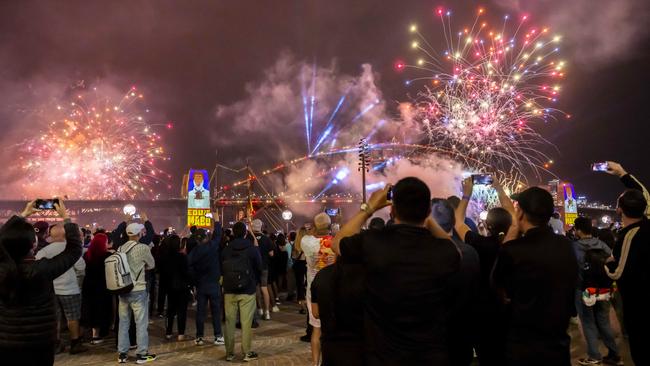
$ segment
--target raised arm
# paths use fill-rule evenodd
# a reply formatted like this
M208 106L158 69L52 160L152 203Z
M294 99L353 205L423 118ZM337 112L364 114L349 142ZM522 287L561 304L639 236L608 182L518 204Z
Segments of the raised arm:
M368 201L367 208L366 210L361 210L346 223L336 235L333 239L332 244L332 249L337 255L341 255L340 246L340 242L342 239L359 233L363 224L378 210L388 206L391 204L387 199L389 190L391 189L391 185L387 184L384 189L373 192Z
M221 223L217 212L215 212L214 214L213 212L213 217L214 223L210 246L214 248L214 247L218 248L222 238L223 232Z
M473 180L471 176L464 179L462 183L463 195L460 202L458 206L455 210L455 229L459 236L461 240L465 241L465 236L470 230L469 226L465 225L465 220L467 208L473 191Z
M82 253L82 241L78 225L71 222L66 210L63 200L59 199L59 203L54 205L56 210L60 217L64 219L64 227L66 239L66 245L64 251L49 260L45 258L38 260L34 263L33 270L44 274L46 278L53 280L60 276L73 266L79 259Z
M146 232L145 235L140 238L139 242L148 245L152 243L155 234L155 230L146 213L142 212L142 219L143 219Z
M506 193L498 180L495 180L492 186L496 190L501 207L510 213L514 221L515 211L514 205L510 197Z
M650 218L650 194L644 185L635 177L627 172L619 163L608 161L608 169L607 171L608 173L619 177L626 188L639 190L643 192L644 197L649 204L646 208L645 215L646 217Z

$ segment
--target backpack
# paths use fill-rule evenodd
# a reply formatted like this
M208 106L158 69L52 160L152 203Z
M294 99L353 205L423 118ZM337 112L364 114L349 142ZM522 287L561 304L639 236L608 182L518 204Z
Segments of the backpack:
M128 261L127 255L138 243L132 245L125 251L122 250L124 246L119 247L117 251L106 258L104 262L105 268L106 286L109 291L115 294L125 294L131 292L134 286L130 268Z
M223 288L225 293L240 293L245 289L251 286L251 282L252 270L248 256L247 251L248 248L238 250L234 249L231 250L231 255L225 258L223 262L223 266L222 270L223 274Z
M582 270L583 286L583 290L587 288L595 288L606 289L612 287L613 281L607 274L605 270L605 265L606 261L610 255L604 249L590 249L585 252L584 263Z

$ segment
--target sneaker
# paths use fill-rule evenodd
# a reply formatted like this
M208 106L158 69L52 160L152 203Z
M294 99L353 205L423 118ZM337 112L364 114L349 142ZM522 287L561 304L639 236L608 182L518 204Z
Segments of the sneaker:
M258 313L261 317L262 316L264 315L264 310L262 309L258 309Z
M273 306L272 311L273 312L275 313L280 311L279 307L276 305L277 306Z
M141 355L137 355L136 362L138 364L143 364L148 362L152 362L156 360L156 355L147 353L148 354Z
M592 365L600 365L602 361L598 360L592 359L588 357L586 358L582 358L578 360L578 364L585 366Z
M133 350L137 349L137 345L131 345L129 348L129 350Z
M311 341L311 336L307 335L304 335L300 337L300 341L310 343Z
M214 344L214 345L218 346L225 345L225 340L223 336L217 336L219 337L215 337Z
M226 356L226 361L231 362L235 359L235 355L234 354L230 354Z
M93 338L90 342L91 345L98 345L103 343L104 341L104 339L102 338Z
M269 312L266 312L264 315L263 320L271 320L271 317Z
M158 313L157 316L159 318L165 318L165 314L163 313Z
M200 346L204 345L204 341L202 337L197 337L197 339L195 341L195 345Z
M603 358L602 363L606 365L618 366L622 366L623 364L621 357L617 355L613 355L609 354Z
M166 340L168 341L172 340L173 336L172 334L166 334L165 337Z
M189 341L193 339L193 337L189 335L178 335L177 340L178 342Z
M246 354L243 359L244 362L248 362L259 359L257 353L251 351Z
M118 356L118 363L127 363L128 361L128 354L126 353L120 353Z
M259 327L259 324L255 319L252 323L252 324L251 328L255 329Z

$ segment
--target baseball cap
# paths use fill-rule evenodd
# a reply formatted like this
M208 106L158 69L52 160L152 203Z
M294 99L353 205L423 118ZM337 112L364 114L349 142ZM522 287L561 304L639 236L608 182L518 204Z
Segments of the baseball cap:
M330 226L331 224L331 219L327 213L323 212L318 214L314 217L314 222L316 229L324 229Z
M537 187L531 187L519 193L512 195L512 199L518 202L519 207L527 214L534 216L534 217L548 221L553 214L555 209L553 198L547 190Z
M261 232L263 226L263 222L259 219L254 219L251 224L253 233L254 232Z
M126 231L127 235L132 236L140 234L140 233L145 227L145 226L139 223L132 223L127 226Z

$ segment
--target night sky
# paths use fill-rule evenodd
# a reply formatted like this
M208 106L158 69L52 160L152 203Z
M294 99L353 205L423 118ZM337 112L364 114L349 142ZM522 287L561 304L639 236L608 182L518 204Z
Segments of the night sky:
M650 39L648 35L648 2L644 0L518 1L514 0L433 2L429 1L310 0L234 1L23 1L0 2L0 122L4 129L3 142L5 146L34 128L17 111L32 108L41 98L80 80L126 89L135 84L146 92L148 105L165 120L174 121L174 129L164 135L174 160L165 168L175 176L174 187L179 186L181 174L191 167L213 167L216 146L200 132L215 123L217 106L235 103L246 95L245 85L262 78L264 72L285 52L300 60L328 64L335 60L340 73L358 75L361 63L369 63L379 76L378 83L385 99L394 105L407 99L405 76L393 70L396 59L410 57L408 25L415 21L427 30L434 41L439 27L433 12L438 5L451 5L455 15L455 25L460 26L471 20L478 4L484 6L490 15L531 13L536 23L549 25L564 36L563 57L569 64L559 107L572 115L571 121L550 122L539 129L558 149L547 151L556 162L553 170L558 176L574 182L577 191L611 203L623 188L614 178L590 172L590 163L614 159L650 185L650 170L647 163L649 138L648 87L650 83ZM235 157L220 149L219 161L242 161L241 151ZM11 159L4 156L2 164L11 164Z

